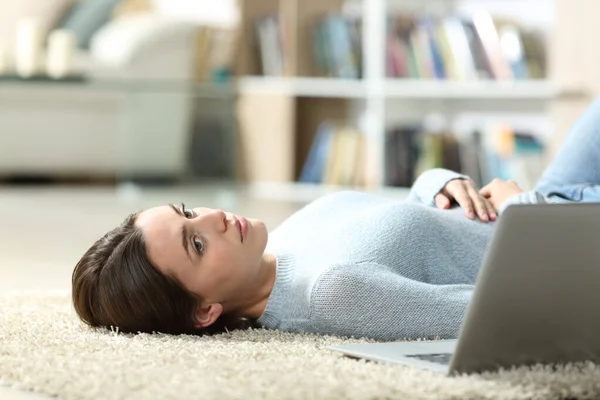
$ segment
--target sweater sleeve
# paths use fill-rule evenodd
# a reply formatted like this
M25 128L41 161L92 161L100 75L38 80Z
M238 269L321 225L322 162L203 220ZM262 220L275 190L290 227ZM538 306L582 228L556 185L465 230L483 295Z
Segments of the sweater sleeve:
M311 323L317 331L326 334L372 338L378 340L388 340L424 338L456 338L474 287L466 284L450 285L434 285L412 280L402 276L385 266L374 263L361 263L354 265L337 265L322 275L314 286L311 298Z
M552 200L544 196L538 192L532 191L517 194L510 197L503 202L497 210L500 216L510 205L523 204L543 204L554 203Z
M445 186L450 181L456 179L469 179L469 177L449 170L437 168L429 170L420 175L415 182L407 198L407 201L412 202L418 202L430 206L434 206L434 198Z

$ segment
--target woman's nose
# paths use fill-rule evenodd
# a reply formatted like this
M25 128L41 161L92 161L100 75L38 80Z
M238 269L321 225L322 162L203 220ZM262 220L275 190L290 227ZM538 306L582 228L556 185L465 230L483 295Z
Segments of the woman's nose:
M200 223L204 223L209 224L219 230L226 230L226 225L227 217L225 212L219 209L204 209L201 211L197 211L198 215L197 219Z

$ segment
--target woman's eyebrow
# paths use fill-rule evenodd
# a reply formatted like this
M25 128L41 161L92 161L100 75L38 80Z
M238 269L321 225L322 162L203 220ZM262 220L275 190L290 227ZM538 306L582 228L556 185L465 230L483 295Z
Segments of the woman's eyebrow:
M176 206L173 204L169 204L169 205L178 215L183 217L184 216L180 208Z

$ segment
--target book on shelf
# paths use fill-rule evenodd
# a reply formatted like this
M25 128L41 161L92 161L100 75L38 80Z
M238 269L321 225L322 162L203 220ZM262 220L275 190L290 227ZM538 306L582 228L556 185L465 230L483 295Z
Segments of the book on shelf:
M407 125L396 128L390 131L385 140L385 154L386 184L392 186L406 187L411 185L414 179L419 148L417 143L420 127Z
M531 189L545 168L544 154L545 146L534 133L519 130L506 125L499 124L483 131L475 130L466 136L444 131L428 132L418 125L405 125L389 130L386 136L385 167L385 184L389 186L410 187L421 173L434 168L445 168L467 175L480 187L497 177L505 180L514 179L523 189Z
M360 22L350 19L339 13L328 13L316 21L312 30L312 38L313 56L316 69L320 75L332 77L351 79L358 79L361 75L361 47Z
M310 30L310 41L312 48L312 54L305 55L311 57L316 72L321 76L351 79L358 79L361 75L361 48L360 21L347 17L341 13L332 12L323 14L316 18ZM276 14L267 14L255 20L255 27L258 59L260 60L262 75L267 76L283 76L285 72L286 50L283 39L283 32L281 22Z
M441 18L425 15L402 13L391 15L388 19L388 28L386 44L386 56L387 76L398 78L467 80L484 79L502 80L523 79L540 79L546 76L546 50L541 33L508 20L494 19L486 11L480 11L470 16L451 15Z
M514 78L508 65L498 32L490 15L487 12L481 11L474 14L472 21L478 38L488 63L488 66L494 79L503 80Z
M276 14L266 14L255 21L255 28L257 41L258 51L262 73L265 76L284 76L284 52L282 38L282 31L280 21Z
M300 182L342 186L364 186L364 167L363 169L365 147L364 136L360 131L348 125L325 121L319 125L307 157L302 168L299 179Z

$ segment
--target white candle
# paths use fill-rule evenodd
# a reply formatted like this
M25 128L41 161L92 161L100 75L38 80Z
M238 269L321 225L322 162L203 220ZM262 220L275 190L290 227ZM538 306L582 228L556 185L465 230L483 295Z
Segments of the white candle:
M17 26L15 61L15 65L17 74L23 77L31 77L41 72L43 59L43 35L41 26L38 20L27 19L19 22Z
M46 68L48 75L54 78L62 78L69 75L72 70L74 57L76 50L76 38L72 32L68 30L61 29L53 31L49 36L48 41L48 46L46 64Z

